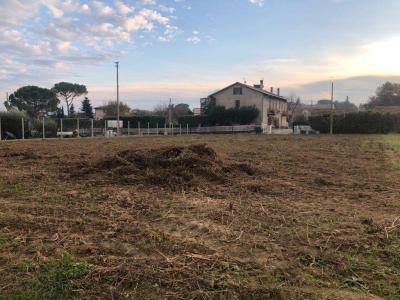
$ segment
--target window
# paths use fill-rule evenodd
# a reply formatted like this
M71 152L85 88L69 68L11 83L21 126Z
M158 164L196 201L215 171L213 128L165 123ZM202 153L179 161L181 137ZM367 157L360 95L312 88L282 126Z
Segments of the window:
M235 108L238 109L240 108L240 100L235 100Z
M234 87L233 90L233 94L236 95L242 95L242 88L240 87Z

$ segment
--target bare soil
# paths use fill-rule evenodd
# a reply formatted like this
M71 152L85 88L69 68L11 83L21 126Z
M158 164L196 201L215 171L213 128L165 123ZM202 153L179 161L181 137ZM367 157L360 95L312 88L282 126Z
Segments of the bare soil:
M391 157L400 155L398 151L385 144L380 136L293 137L289 136L212 135L208 136L134 138L128 139L0 142L0 298L31 299L50 298L120 299L398 299L400 287L400 175ZM67 253L72 257L67 263L62 259Z

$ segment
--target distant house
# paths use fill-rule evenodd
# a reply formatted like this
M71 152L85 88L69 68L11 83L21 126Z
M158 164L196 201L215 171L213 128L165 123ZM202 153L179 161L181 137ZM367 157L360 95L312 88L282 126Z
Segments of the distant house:
M395 114L400 114L400 106L376 106L371 110L374 112L384 113Z
M287 98L280 96L280 89L277 89L277 93L274 93L273 88L269 91L265 91L263 80L261 80L260 83L253 86L237 82L222 89L210 95L206 98L201 99L202 111L208 103L218 106L223 106L226 108L239 108L243 106L255 106L260 112L259 116L255 122L258 125L271 125L277 128L284 128L288 126L287 121L287 113L288 111Z
M197 116L201 115L201 108L193 108L193 113L196 117Z
M312 105L302 105L301 108L303 109L303 113L305 112L309 114L310 116L314 116L325 115L330 114L332 107L331 109L331 104L316 104ZM333 107L334 111L335 109L335 104Z
M291 102L289 104L289 111L290 119L293 120L297 118L295 117L303 116L307 119L308 117L315 116L323 116L330 115L332 107L331 106L331 100L320 100L315 104L307 104ZM358 110L357 106L351 103L348 100L343 102L338 101L334 101L333 106L333 110L335 114L344 114L348 113L357 112Z
M105 116L105 106L98 106L100 107L95 107L94 110L95 110L95 114L94 116L96 120L99 120L104 118Z

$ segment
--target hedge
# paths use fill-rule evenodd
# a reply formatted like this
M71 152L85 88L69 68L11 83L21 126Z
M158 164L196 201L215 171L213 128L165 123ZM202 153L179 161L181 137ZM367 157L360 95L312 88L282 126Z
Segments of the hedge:
M371 112L357 112L338 115L334 115L334 120L333 127L334 133L343 134L383 134L400 132L400 114L386 114ZM321 132L322 133L329 133L330 129L330 115L325 115L323 116L313 116L308 119L308 124L312 126L312 128Z
M179 123L183 125L187 124L191 127L206 126L218 126L245 125L249 125L253 123L259 115L259 111L256 107L252 106L244 106L237 109L233 108L226 109L225 107L221 106L214 106L206 116L186 116L179 118Z
M27 118L25 114L20 112L0 112L2 138L4 138L6 132L9 132L16 136L16 138L22 138L22 118L24 118L24 125L25 137L28 137L29 133L29 127Z
M178 123L182 125L183 126L189 125L190 128L193 128L198 127L202 125L206 125L207 123L207 118L204 116L195 116L189 115L191 116L183 116L179 118L178 119Z

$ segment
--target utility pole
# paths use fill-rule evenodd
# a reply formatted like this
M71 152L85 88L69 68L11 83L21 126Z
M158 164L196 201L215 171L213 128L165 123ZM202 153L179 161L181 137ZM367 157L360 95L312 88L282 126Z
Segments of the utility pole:
M119 98L119 62L115 62L116 70L117 89L117 136L121 135L120 134L120 115Z
M333 127L334 113L333 115L334 111L334 84L332 81L331 92L331 103L330 120L330 133L332 136L333 132Z
M170 97L169 101L168 112L168 119L170 127L171 127L172 121L172 100Z

